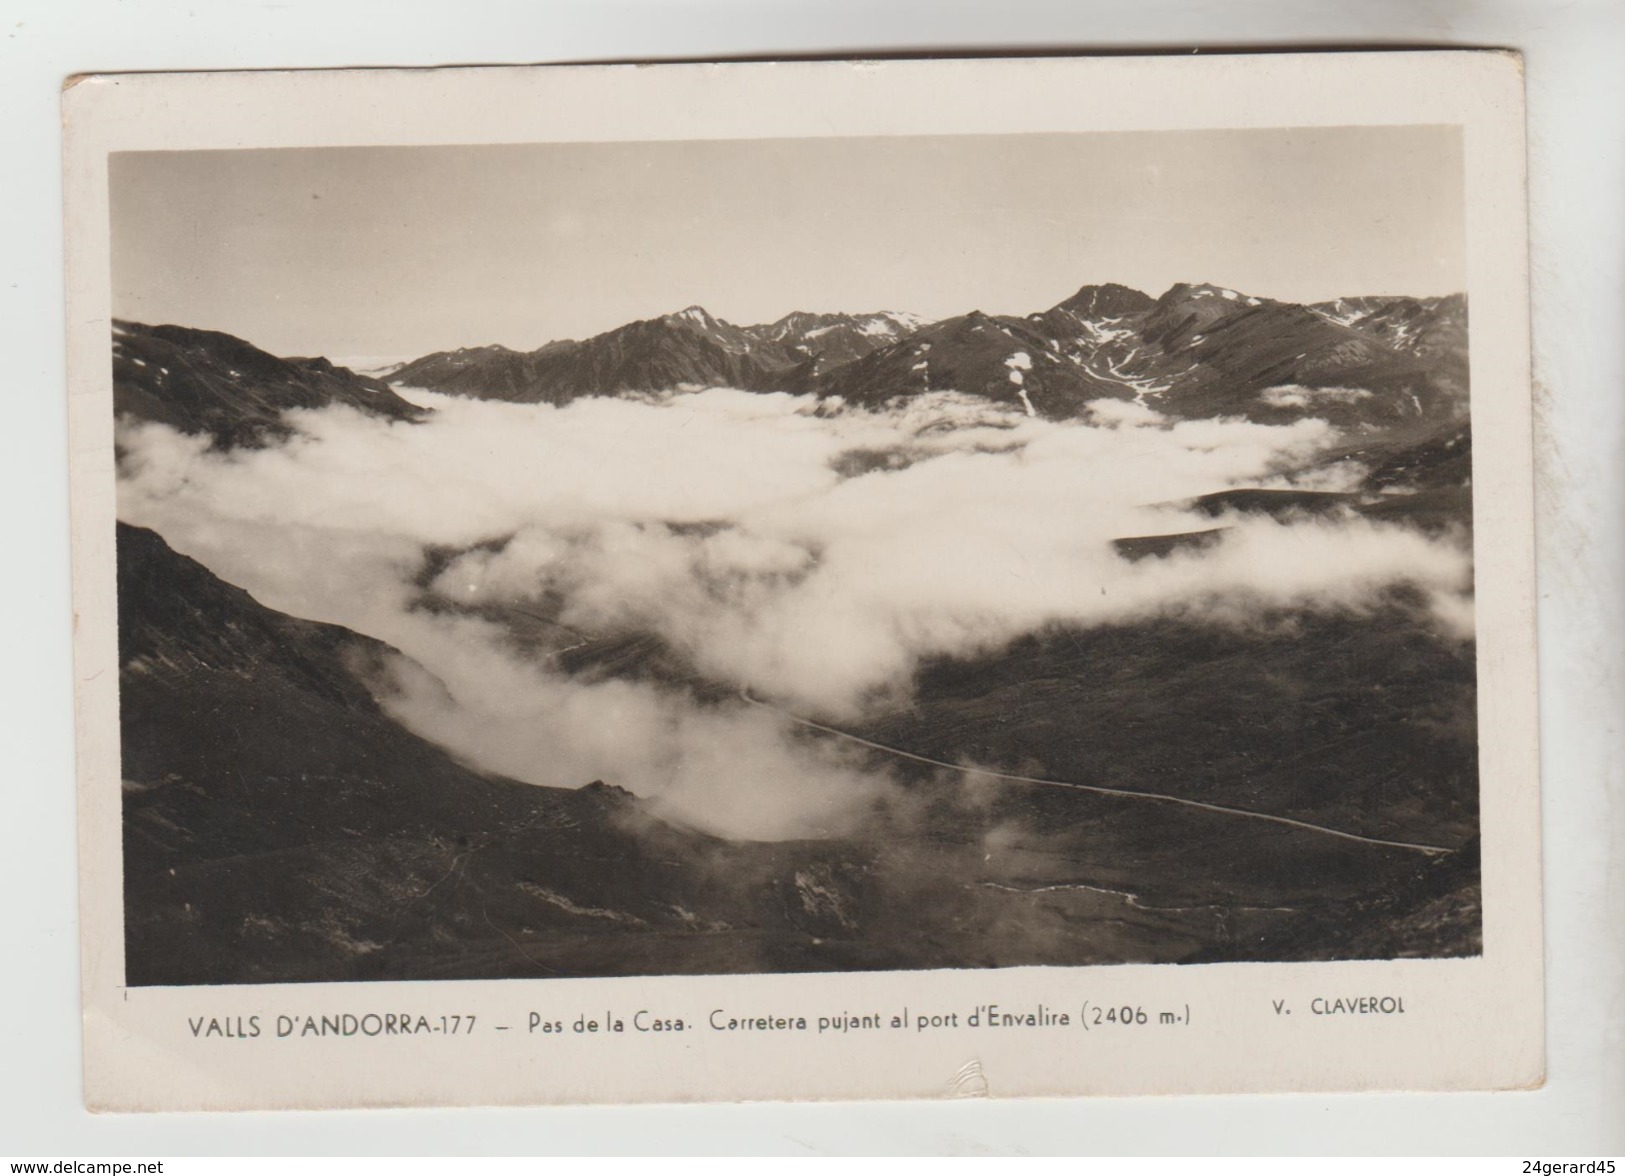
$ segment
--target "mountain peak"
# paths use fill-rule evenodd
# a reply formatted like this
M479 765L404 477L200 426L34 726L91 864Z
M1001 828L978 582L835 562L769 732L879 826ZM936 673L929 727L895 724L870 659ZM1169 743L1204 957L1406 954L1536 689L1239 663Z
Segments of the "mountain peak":
M793 311L770 323L744 328L760 337L776 341L784 341L794 337L801 342L843 329L874 338L898 338L929 324L931 320L913 313L888 310L858 313Z
M680 311L662 316L664 321L671 322L684 322L707 328L714 327L718 321L699 305L691 305Z
M1209 283L1188 283L1180 282L1170 287L1156 302L1168 305L1204 299L1218 299L1240 305L1257 306L1261 304L1261 299L1243 294L1233 289Z
M1150 296L1136 289L1115 283L1084 285L1073 295L1055 307L1081 318L1116 318L1149 310L1156 303Z
M928 325L934 320L911 312L890 310L881 310L873 314L859 317L869 319L881 319L888 320L904 331L912 331Z

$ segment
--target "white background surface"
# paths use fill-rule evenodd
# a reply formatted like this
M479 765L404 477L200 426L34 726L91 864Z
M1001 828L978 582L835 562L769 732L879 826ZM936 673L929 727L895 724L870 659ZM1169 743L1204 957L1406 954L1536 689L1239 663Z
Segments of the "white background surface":
M556 0L283 0L0 0L0 234L0 357L6 392L0 439L0 501L6 504L0 731L6 774L0 822L0 896L7 933L0 956L0 1155L76 1156L292 1153L949 1152L963 1153L1482 1152L1535 1157L1625 1152L1625 805L1620 742L1625 515L1625 6L1617 3L1316 3L1148 0L1137 4L824 2L561 3ZM77 946L57 101L62 78L81 71L569 61L942 51L1158 49L1349 45L1503 45L1527 53L1531 126L1545 814L1549 1067L1543 1090L1503 1095L1202 1098L1072 1101L135 1117L89 1116L80 1111Z

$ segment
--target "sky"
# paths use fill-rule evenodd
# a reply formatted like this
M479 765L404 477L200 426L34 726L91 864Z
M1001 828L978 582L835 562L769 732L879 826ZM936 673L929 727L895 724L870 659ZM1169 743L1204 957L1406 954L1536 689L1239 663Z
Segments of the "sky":
M1350 295L1450 293L1465 288L1462 151L1458 127L1353 127L1223 131L352 148L120 153L110 159L113 306L116 317L228 331L274 354L398 358L493 342L528 351L554 339L583 337L696 304L736 324L772 321L791 311L900 310L937 319L974 310L1021 315L1049 307L1087 283L1117 282L1157 294L1178 281L1208 282L1283 301L1315 301Z

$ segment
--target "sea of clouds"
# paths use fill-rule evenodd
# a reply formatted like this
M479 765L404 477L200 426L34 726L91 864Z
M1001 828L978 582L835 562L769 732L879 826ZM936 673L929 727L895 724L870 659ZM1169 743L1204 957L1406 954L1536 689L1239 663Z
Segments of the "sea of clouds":
M1410 586L1449 637L1471 636L1471 561L1467 543L1349 517L1288 522L1232 516L1215 544L1131 562L1118 555L1112 539L1210 529L1216 522L1178 504L1235 485L1285 485L1338 439L1325 422L1169 421L1132 402L1100 401L1088 419L1056 423L948 393L921 397L894 411L837 410L806 397L715 389L659 397L580 400L560 409L404 392L434 411L424 424L390 423L339 406L291 415L299 434L275 448L214 452L206 440L153 424L121 426L120 518L147 527L272 609L361 631L403 651L387 703L405 724L481 768L535 783L573 788L599 778L653 799L667 815L728 836L773 838L845 832L888 783L839 741L810 739L790 720L744 695L832 724L859 722L867 709L904 701L922 659L987 655L1045 628L1141 621L1171 614L1242 626L1280 608L1371 610L1394 586ZM570 676L548 651L523 651L489 609L522 604L557 624L561 645L626 634L654 634L701 678L740 692L703 703L681 682ZM1297 484L1323 489L1351 476L1346 468L1320 466Z

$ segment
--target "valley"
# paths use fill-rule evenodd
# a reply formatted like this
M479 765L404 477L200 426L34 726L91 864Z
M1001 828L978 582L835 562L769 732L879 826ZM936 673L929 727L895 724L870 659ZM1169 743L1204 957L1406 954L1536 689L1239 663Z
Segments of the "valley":
M797 314L741 328L696 307L527 352L492 346L440 352L365 376L323 359L281 359L221 333L119 322L112 343L121 479L118 538L127 978L130 985L878 970L1473 955L1480 951L1475 647L1471 638L1472 475L1464 298L1351 298L1300 306L1199 283L1154 296L1106 283L1027 315ZM455 449L454 479L418 460Z

